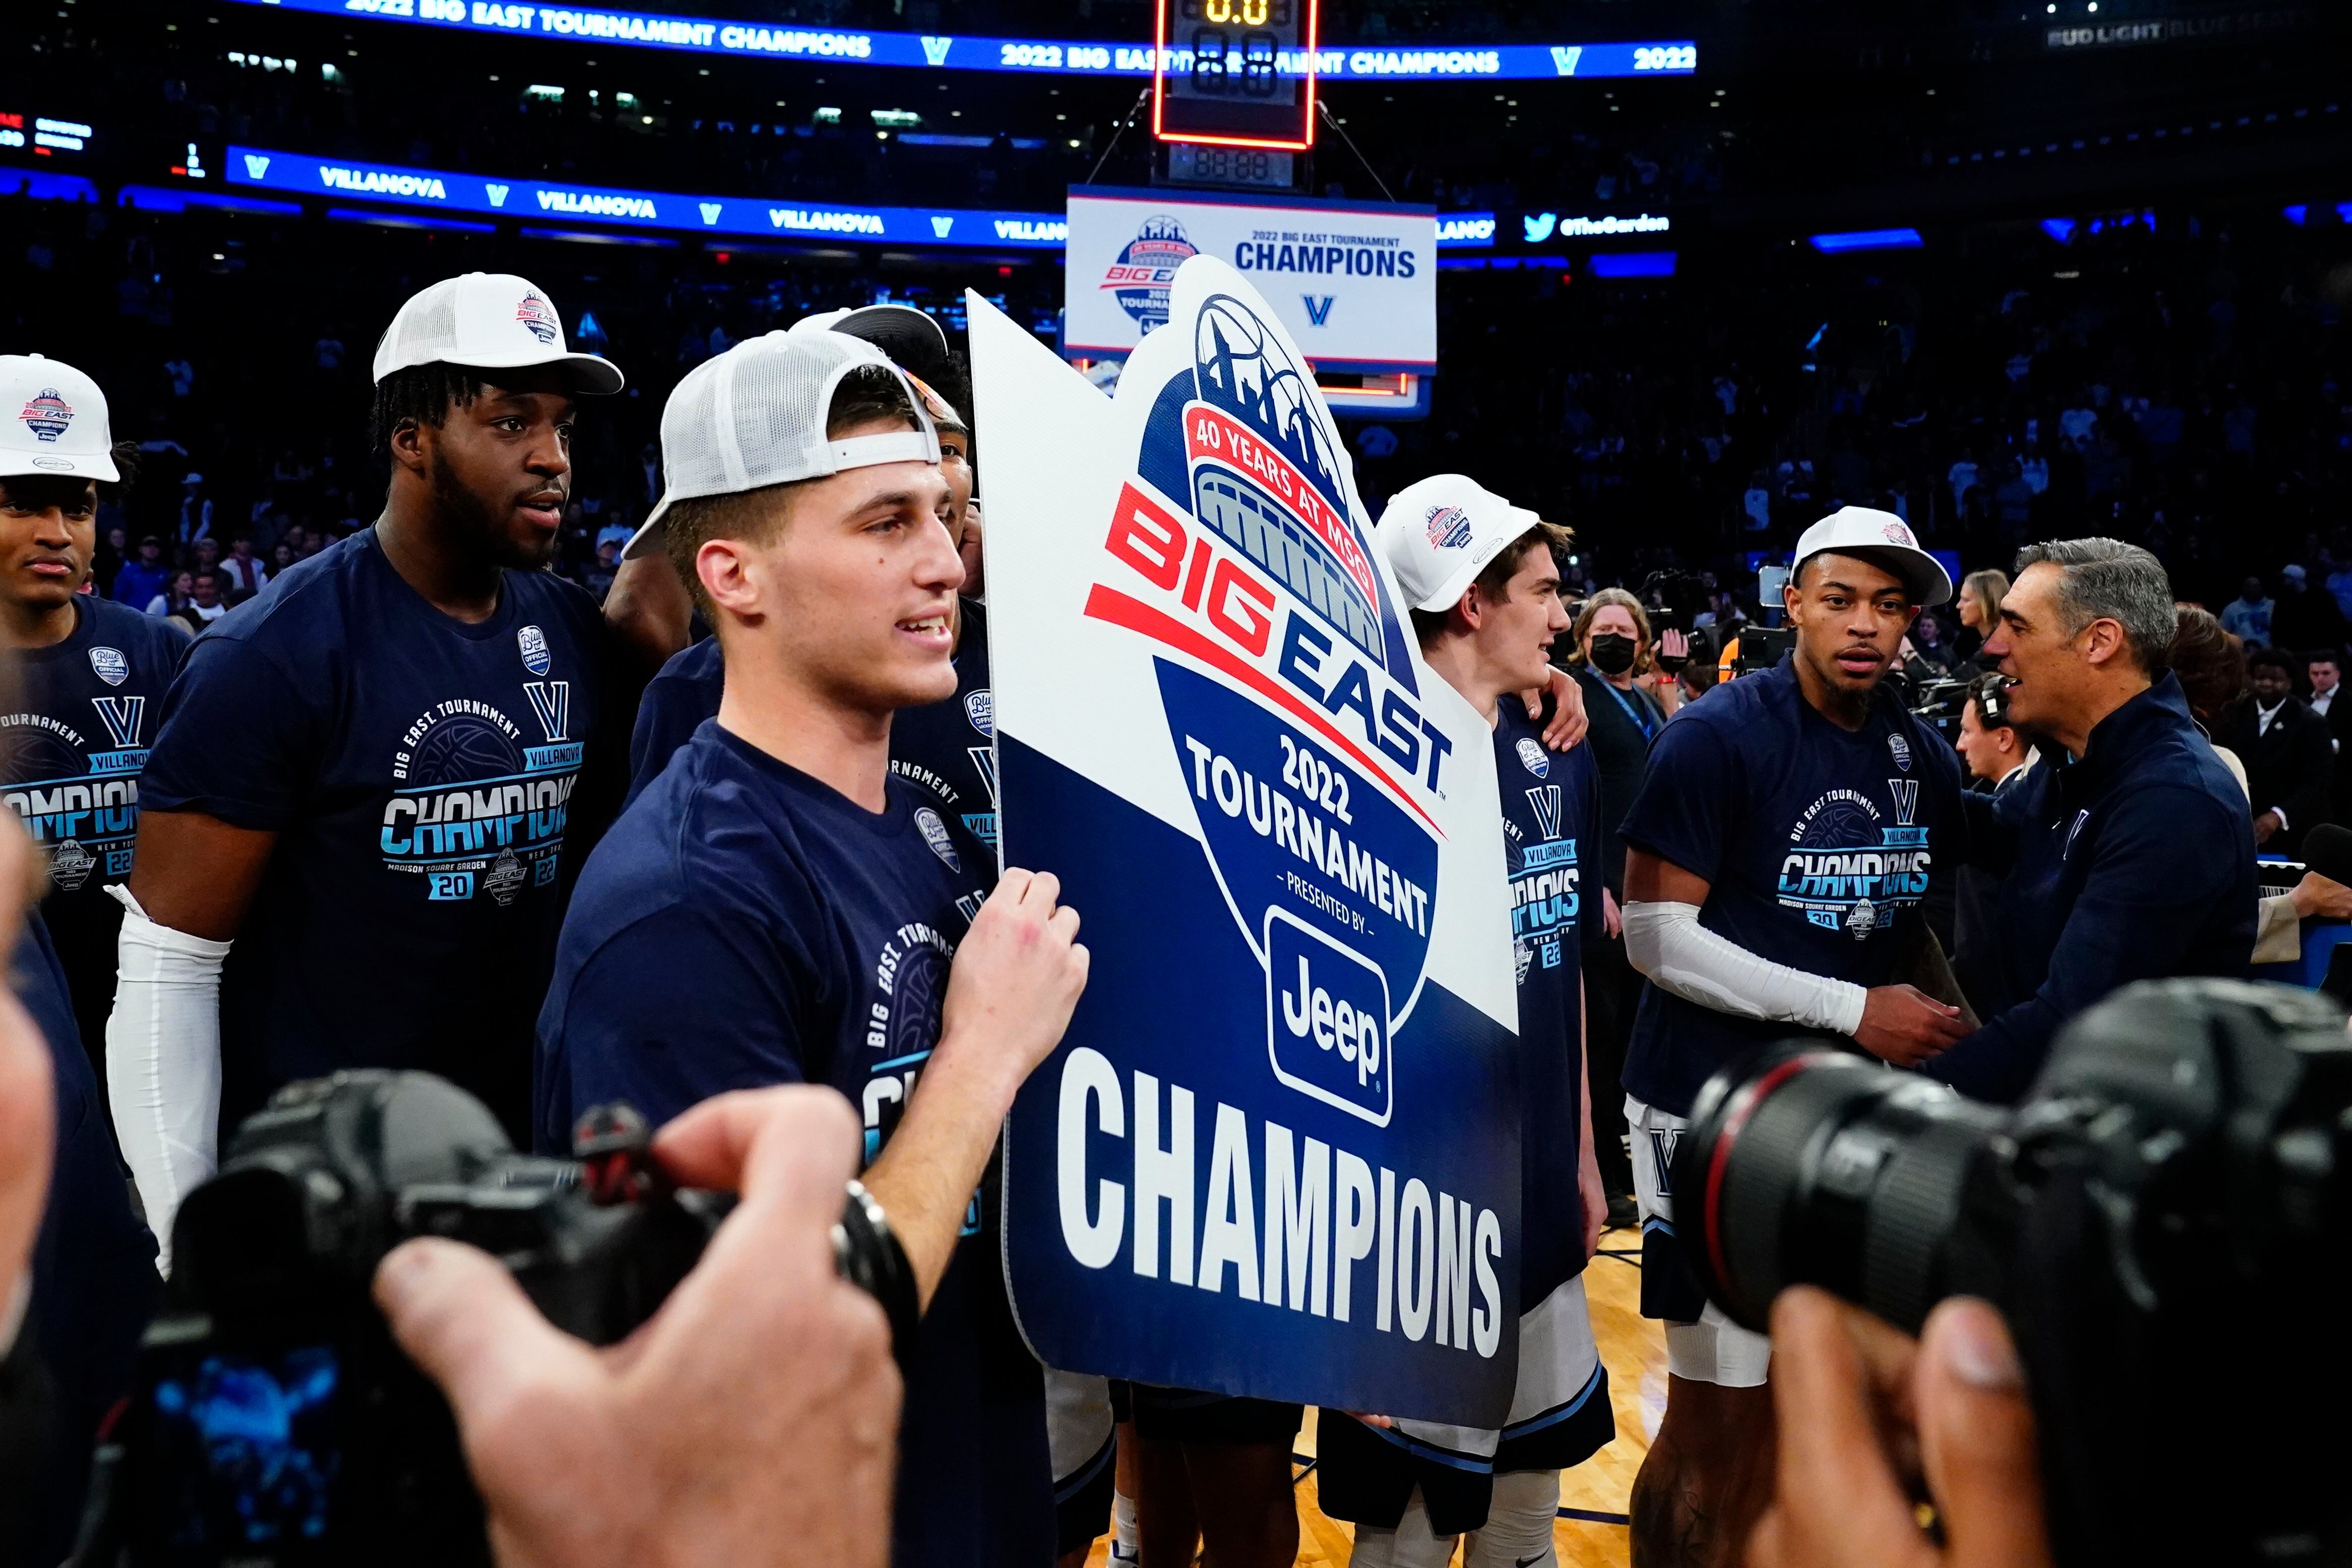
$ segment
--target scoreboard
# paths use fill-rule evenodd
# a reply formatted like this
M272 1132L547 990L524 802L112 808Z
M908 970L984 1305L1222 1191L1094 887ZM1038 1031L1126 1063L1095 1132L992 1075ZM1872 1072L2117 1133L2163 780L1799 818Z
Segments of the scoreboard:
M1293 151L1311 149L1315 131L1318 0L1157 0L1153 96L1155 137L1163 142Z

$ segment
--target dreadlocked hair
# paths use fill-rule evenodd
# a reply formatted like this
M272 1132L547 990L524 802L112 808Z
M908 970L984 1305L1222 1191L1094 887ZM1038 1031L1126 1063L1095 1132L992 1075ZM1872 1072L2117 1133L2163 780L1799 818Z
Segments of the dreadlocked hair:
M370 423L371 439L377 451L388 451L391 439L402 425L411 423L441 426L451 406L469 407L484 391L486 384L475 371L438 362L394 372L375 386Z

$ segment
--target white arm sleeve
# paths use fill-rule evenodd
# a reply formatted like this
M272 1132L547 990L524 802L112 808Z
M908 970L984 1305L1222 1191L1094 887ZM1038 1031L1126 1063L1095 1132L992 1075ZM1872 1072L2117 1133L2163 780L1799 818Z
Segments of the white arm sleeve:
M1662 989L1706 1008L1750 1018L1790 1023L1851 1037L1861 1026L1867 994L1864 987L1769 962L1699 924L1699 906L1685 902L1627 902L1622 912L1629 962Z
M196 938L153 922L122 885L107 889L126 910L119 944L118 990L107 1031L107 1084L118 1139L137 1186L149 1226L159 1242L159 1269L170 1273L172 1222L182 1199L216 1168L216 1129L221 1087L218 1000L222 967L233 943Z

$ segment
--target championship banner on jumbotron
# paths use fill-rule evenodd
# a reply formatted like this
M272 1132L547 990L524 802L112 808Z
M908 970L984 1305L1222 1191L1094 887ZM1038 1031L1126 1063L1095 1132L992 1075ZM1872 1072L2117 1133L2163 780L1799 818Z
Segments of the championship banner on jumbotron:
M1254 196L1086 187L1070 191L1062 352L1069 357L1121 358L1171 318L1171 282L1180 265L1195 254L1214 256L1244 272L1307 361L1322 370L1428 373L1435 369L1436 218L1433 207L1278 196Z
M1245 276L1205 256L1176 270L1167 325L1139 346L1109 401L1010 319L968 295L979 427L987 433L992 655L1004 863L1057 874L1092 954L1091 978L1066 1038L1017 1098L1004 1143L1006 1274L1022 1331L1048 1365L1164 1384L1482 1426L1500 1426L1515 1385L1519 1257L1516 994L1504 854L1489 727L1423 662L1332 423L1295 345Z

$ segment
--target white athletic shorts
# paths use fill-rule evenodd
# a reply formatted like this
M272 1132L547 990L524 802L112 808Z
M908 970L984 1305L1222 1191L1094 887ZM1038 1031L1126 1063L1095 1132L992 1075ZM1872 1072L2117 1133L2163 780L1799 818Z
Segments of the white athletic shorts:
M1675 1226L1673 1164L1676 1144L1689 1126L1687 1120L1652 1108L1629 1095L1623 1108L1631 1136L1632 1163L1643 1240L1644 1315L1664 1317L1670 1374L1687 1380L1730 1387L1756 1387L1767 1382L1770 1355L1769 1338L1738 1325L1711 1302L1699 1302L1693 1289L1686 1303L1658 1312L1652 1304L1682 1295L1679 1279L1652 1279L1651 1272L1684 1269ZM1702 1306L1693 1321L1682 1319L1693 1305Z

